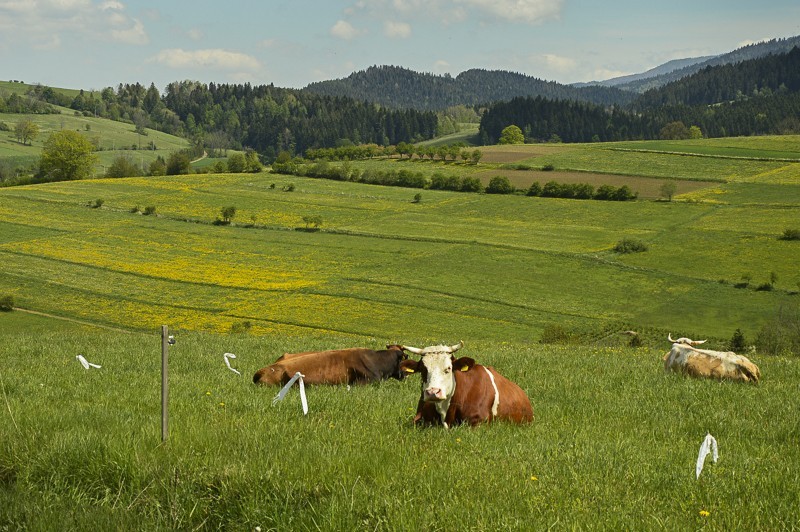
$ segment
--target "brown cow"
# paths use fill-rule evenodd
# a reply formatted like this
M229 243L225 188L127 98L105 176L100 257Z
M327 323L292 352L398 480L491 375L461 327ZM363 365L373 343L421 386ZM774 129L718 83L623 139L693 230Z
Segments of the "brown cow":
M254 374L253 379L254 384L268 385L285 384L299 371L303 375L305 384L361 384L391 378L401 379L405 376L399 369L399 364L408 357L399 345L387 345L387 349L377 351L365 348L350 348L346 349L285 354L278 358L275 363L261 369Z
M422 380L422 392L413 422L431 425L442 424L445 428L467 422L472 426L497 419L520 423L533 421L533 410L528 397L518 385L499 374L496 369L477 364L472 358L464 357L456 359L451 355L463 346L461 342L454 346L430 346L423 349L402 346L406 350L423 356L419 361L407 360L400 364L401 370L410 373L420 373Z
M725 379L757 383L760 378L760 369L746 357L730 352L720 352L693 347L706 341L695 341L688 338L679 338L673 341L670 334L667 339L674 342L671 351L663 357L665 372L673 371L682 372L691 376L708 378Z

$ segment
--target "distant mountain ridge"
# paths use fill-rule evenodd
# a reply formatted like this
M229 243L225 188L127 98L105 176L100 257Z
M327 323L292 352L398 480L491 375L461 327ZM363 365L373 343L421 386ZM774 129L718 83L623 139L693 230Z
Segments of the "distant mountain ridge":
M567 85L514 72L500 70L472 69L464 71L456 76L421 73L403 67L386 65L374 66L355 72L344 78L310 83L303 90L326 96L347 97L379 104L386 107L398 109L407 108L427 111L440 110L459 105L472 106L510 100L517 97L541 97L553 100L569 100L609 106L625 106L631 103L637 95L693 74L711 66L720 66L787 52L800 44L800 36L770 40L748 45L724 54L672 60L645 72L599 81Z
M698 63L705 62L718 56L711 55L698 57L672 60L646 71L642 73L626 75L608 79L603 81L595 81L580 83L574 83L573 86L582 87L594 85L609 86L619 86L635 82L668 74L674 71L689 67Z
M793 48L800 45L800 36L781 39L774 39L745 46L724 54L717 55L703 61L694 63L654 76L645 77L639 74L639 79L612 84L617 88L628 91L642 93L653 88L659 88L671 82L684 78L711 66L718 66L732 64L751 59L756 59L767 56L789 52ZM647 72L669 66L672 61ZM606 82L599 82L605 85Z
M508 71L493 71L481 69L472 69L461 73L456 77L426 73L418 73L402 66L373 66L340 79L318 82L307 85L303 90L327 96L346 97L377 103L390 108L410 108L420 110L440 110L459 105L472 106L507 100L519 96L539 96L550 99L562 99L588 102L603 105L626 105L636 97L613 87L592 86L576 87Z

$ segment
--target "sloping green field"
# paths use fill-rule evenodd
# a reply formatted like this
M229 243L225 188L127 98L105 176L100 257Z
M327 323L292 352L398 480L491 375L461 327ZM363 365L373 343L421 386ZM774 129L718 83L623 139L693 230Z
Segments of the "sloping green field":
M535 341L545 325L559 323L588 338L604 336L609 328L621 326L669 331L690 329L698 336L728 337L738 327L753 335L766 317L797 289L797 244L777 239L785 228L796 225L800 204L787 201L800 187L787 185L752 186L744 193L737 184L721 185L712 200L687 202L619 202L579 201L424 191L421 203L412 203L413 190L261 174L192 176L87 181L12 188L0 192L0 250L5 268L1 289L14 294L19 306L132 329L152 329L164 321L185 329L224 332L245 320L259 333L305 334L318 331L397 339L411 335L434 340L469 334L499 340ZM773 273L777 276L776 290L761 293L732 287L746 273L757 283L768 281ZM610 251L625 236L649 243L649 252L625 256ZM210 225L229 204L238 208L233 226ZM307 215L322 217L322 231L298 231ZM156 207L156 217L130 213L133 207ZM102 209L87 206L103 198ZM296 191L283 191L291 181Z
M759 385L697 380L662 373L667 333L709 339L708 347L723 348L738 327L749 341L780 306L798 302L800 245L778 238L800 220L800 177L796 163L751 160L730 183L722 176L736 166L727 158L721 170L702 157L604 150L599 169L632 169L634 158L653 162L653 173L693 176L699 167L720 178L672 201L603 202L424 191L274 175L202 175L67 182L0 189L0 295L12 294L20 310L0 314L0 530L213 530L522 530L561 529L644 530L792 530L800 520L797 391L800 369L797 358L748 354L763 373ZM420 391L416 378L358 387L308 387L309 415L302 416L296 389L273 407L276 390L253 387L249 376L285 352L398 343L419 346L465 340L463 354L495 367L528 392L536 418L532 425L416 430L409 425ZM159 329L165 323L178 342L169 349L169 439L161 443ZM563 161L590 162L598 148L532 147L518 152L533 161L559 153ZM694 476L697 452L707 432L719 441L719 462L708 460L699 479ZM540 344L543 330L557 324L578 339L573 345ZM648 244L644 253L618 255L611 250L625 236ZM237 207L232 225L212 225L223 207ZM646 346L627 348L626 329L639 330ZM238 375L225 368L222 353L235 352ZM103 368L86 370L74 359L79 353ZM306 229L308 216L321 217L320 229ZM771 291L753 288L776 278ZM735 288L746 275L752 280L747 288Z
M171 152L189 147L185 139L147 128L146 135L138 135L133 124L77 114L73 110L59 107L61 114L0 114L0 121L4 122L10 127L11 131L0 131L0 160L7 160L24 167L37 163L44 143L52 132L67 129L77 131L96 143L99 149L96 153L98 157L98 162L95 168L95 175L103 175L107 167L120 155L127 155L136 163L147 167L158 155L166 159ZM24 145L17 140L14 133L15 124L23 120L30 120L39 127L39 134L31 143ZM151 141L155 146L156 150L148 149Z

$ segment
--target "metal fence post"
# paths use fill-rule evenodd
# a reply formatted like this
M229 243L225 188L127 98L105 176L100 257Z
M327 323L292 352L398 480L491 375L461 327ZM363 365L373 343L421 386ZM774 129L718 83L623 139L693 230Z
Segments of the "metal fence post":
M168 435L168 350L169 342L168 327L162 324L161 337L162 342L161 391L161 430L162 442L166 442Z

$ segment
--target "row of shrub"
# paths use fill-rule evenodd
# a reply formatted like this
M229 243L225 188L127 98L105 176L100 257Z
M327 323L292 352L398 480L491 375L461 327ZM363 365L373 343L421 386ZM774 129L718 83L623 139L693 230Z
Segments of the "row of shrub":
M399 187L467 192L485 192L489 194L512 194L524 192L515 188L505 176L496 176L491 179L488 185L484 188L479 178L470 176L460 176L435 172L428 178L424 173L407 169L392 170L383 170L368 168L362 171L347 161L339 165L333 165L325 159L312 164L290 161L283 163L273 163L272 167L275 172L299 176L329 179ZM529 196L620 201L634 200L639 196L626 185L618 188L610 185L603 185L595 189L591 184L564 184L551 181L543 186L537 182L533 183L525 193Z
M626 184L618 188L611 185L602 185L595 189L593 185L586 183L559 183L555 181L549 181L543 186L538 182L534 182L527 191L526 195L530 196L564 198L573 199L590 199L610 201L628 201L637 199L638 193L632 191Z

